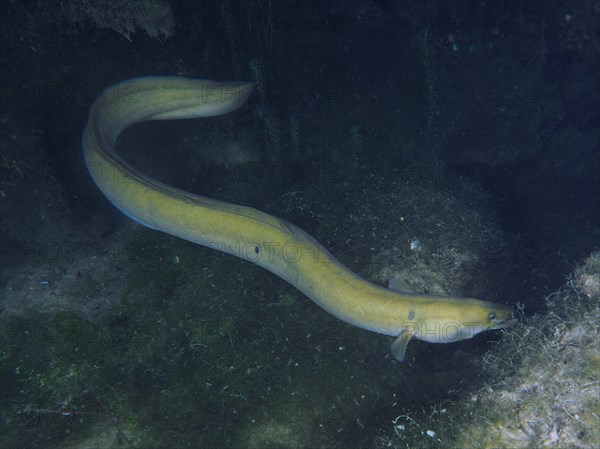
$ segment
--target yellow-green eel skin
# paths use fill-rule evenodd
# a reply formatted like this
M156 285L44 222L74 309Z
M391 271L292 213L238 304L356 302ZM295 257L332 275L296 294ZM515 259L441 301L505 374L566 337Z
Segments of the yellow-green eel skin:
M86 164L94 181L110 202L129 217L150 228L235 255L263 267L291 284L329 313L347 323L368 330L395 337L391 351L397 360L403 361L408 340L415 338L434 343L447 343L470 338L480 332L513 325L512 308L506 305L469 298L420 294L397 291L374 284L358 276L340 262L310 235L291 223L249 207L231 204L182 191L152 179L127 164L116 152L116 141L122 130L135 123L152 120L165 120L217 116L234 110L243 105L253 90L253 83L219 82L178 77L160 76L131 79L108 88L94 101L83 135L83 150Z

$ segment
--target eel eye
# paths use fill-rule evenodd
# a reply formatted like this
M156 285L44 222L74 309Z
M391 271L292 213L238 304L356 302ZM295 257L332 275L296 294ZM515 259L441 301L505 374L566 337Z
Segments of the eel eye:
M496 318L496 314L493 312L491 312L488 316L488 320L491 321L492 321Z

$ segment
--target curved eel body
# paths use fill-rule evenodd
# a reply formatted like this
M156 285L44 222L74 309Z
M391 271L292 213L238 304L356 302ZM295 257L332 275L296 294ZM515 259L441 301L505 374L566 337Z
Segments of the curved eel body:
M325 310L341 320L364 329L396 337L391 350L397 360L403 360L407 342L412 338L437 343L447 343L469 338L482 331L507 327L513 323L511 308L505 305L468 298L416 294L396 291L376 285L358 276L340 262L311 236L291 223L251 208L227 203L189 193L169 186L152 179L128 165L116 152L115 145L120 132L134 123L150 120L164 120L216 116L235 110L245 103L254 88L252 83L225 83L174 77L143 77L122 82L104 91L93 104L83 136L83 148L86 164L95 182L107 198L127 216L150 228L241 257L270 271L290 283Z

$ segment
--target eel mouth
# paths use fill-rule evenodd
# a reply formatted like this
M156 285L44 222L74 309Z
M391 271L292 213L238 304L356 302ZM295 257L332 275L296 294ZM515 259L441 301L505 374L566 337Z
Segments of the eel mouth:
M511 315L495 324L494 327L498 329L500 329L510 327L517 323L516 319L512 317L512 313Z

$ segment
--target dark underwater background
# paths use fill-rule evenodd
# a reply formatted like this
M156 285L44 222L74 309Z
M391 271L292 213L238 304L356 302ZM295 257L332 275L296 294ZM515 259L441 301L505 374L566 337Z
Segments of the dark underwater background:
M600 335L600 1L491 1L100 0L6 1L1 4L0 29L0 448L246 448L434 448L595 447L600 444ZM256 88L245 107L231 114L204 120L150 122L136 125L122 133L117 146L127 161L144 173L183 190L258 209L289 221L310 233L357 274L382 285L399 276L417 292L468 296L513 305L521 322L512 328L446 346L411 341L404 364L389 355L390 338L351 327L327 314L287 283L246 261L144 228L119 213L96 188L83 162L80 139L91 105L102 89L123 80L145 75L174 75L223 81L254 81Z

